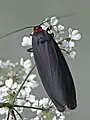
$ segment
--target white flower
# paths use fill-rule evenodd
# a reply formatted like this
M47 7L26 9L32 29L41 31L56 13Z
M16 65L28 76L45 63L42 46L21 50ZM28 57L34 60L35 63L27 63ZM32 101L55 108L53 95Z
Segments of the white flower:
M63 114L62 112L59 118L59 120L64 120L65 118L65 116Z
M60 34L59 33L55 33L54 36L55 41L58 42L60 39Z
M24 109L23 107L16 107L18 108L14 108L18 111L20 112L18 113L22 113ZM16 113L17 120L19 120L21 119L18 119L18 115ZM19 103L19 105L20 105L20 104ZM21 103L21 105L22 105L22 104Z
M2 76L0 76L0 87L4 85L4 77Z
M69 41L68 44L69 47L74 47L75 45L76 44L72 41Z
M58 32L58 27L57 26L53 26L53 30L56 32Z
M31 88L29 87L25 87L25 90L24 88L27 98L29 96L31 92Z
M60 119L65 119L65 117L66 116L62 115L61 114Z
M24 46L28 46L32 45L32 36L28 37L29 36L25 36L22 38L22 42L21 45Z
M36 118L29 119L32 120L40 120L39 116L34 117ZM42 119L41 118L41 120L42 120Z
M66 47L69 48L67 47L71 48L75 46L75 43L73 41L69 41L66 40L62 41L61 45L62 47Z
M30 102L26 101L28 102L25 102L24 106L28 106L29 107L31 105Z
M40 115L42 112L42 110L37 110L37 115Z
M32 80L28 82L27 81L26 86L33 88L31 89L38 87L38 83L36 81Z
M63 26L59 24L58 27L58 31L60 31L64 30L64 26Z
M32 107L38 107L38 100L34 100L36 101L32 104ZM30 109L34 112L38 110L35 109Z
M31 94L28 98L25 99L29 101L32 103L36 102L35 101L35 96Z
M29 59L28 58L25 62L22 57L20 60L20 65L24 67L25 69L29 70L29 68L30 68L32 64L31 65L31 60Z
M59 117L61 113L57 110L55 111L58 117Z
M26 87L29 87L33 89L34 88L38 86L38 83L34 80L36 77L36 75L35 74L31 74L28 78L28 80L25 84Z
M17 99L17 104L19 105L23 105L25 102L25 100L21 99Z
M61 43L60 47L64 49L65 51L70 52L73 48L74 46L75 48L75 43L72 41L63 40Z
M5 62L4 63L1 59L0 61L0 67L2 68L6 68L11 64L10 60L8 60Z
M28 78L28 80L25 85L27 87L29 87L33 89L34 88L38 86L38 83L34 80L36 77L36 75L35 74L31 74Z
M11 89L16 89L18 85L16 82L12 85Z
M25 90L26 89L21 89L21 91L20 92L23 98L26 97L26 93L27 94Z
M3 63L1 59L0 62L0 68L3 68Z
M8 112L8 108L2 107L4 108L0 108L0 114L3 115L1 114L6 114Z
M74 59L76 55L76 52L75 51L71 51L69 54L69 57L72 59Z
M58 24L58 20L54 15L52 18L51 16L50 24L53 26Z
M31 74L28 78L28 80L32 81L32 80L36 78L36 74Z
M31 60L27 59L24 63L24 68L28 69L29 68L31 67Z
M68 29L69 35L69 37L73 40L77 40L81 39L81 35L78 30L73 30L70 28Z
M67 40L63 40L61 44L62 47L66 47L67 49L68 45L68 41Z
M6 100L6 96L8 95L7 91L1 90L0 91L0 102L5 102ZM3 86L3 88L4 88L4 87Z
M3 87L0 87L0 91L2 94L8 91L9 88L5 86L1 86Z
M28 97L31 91L31 88L26 86L26 84L23 89L22 88L20 92L23 98Z
M11 88L11 87L13 84L13 80L14 79L10 78L5 81L5 85L9 88Z
M41 26L43 30L46 30L49 26L50 28L50 24L47 22L48 18L46 18Z
M28 118L24 118L24 120L28 120Z
M30 53L30 56L33 57L34 56L33 53Z
M7 120L7 116L4 116L6 117L1 120Z
M48 102L49 104L49 99L48 98L44 98L39 101L39 105L42 106L43 104L43 107L47 106Z
M53 120L57 120L55 115L52 119Z
M22 57L20 60L20 65L23 66L24 65L24 61Z

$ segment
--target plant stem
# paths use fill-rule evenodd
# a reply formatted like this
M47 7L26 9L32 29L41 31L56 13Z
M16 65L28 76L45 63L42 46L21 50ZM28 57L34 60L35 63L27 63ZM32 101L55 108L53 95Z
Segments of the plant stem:
M34 69L36 65L35 64L28 74L22 84L17 92L14 97L12 103L14 103L16 98L17 98L18 95L20 91L25 83L29 76L32 72Z
M7 120L9 120L10 112L10 110L8 110Z
M0 103L0 108L4 107L8 107L10 110L13 106L13 105L9 103Z
M21 107L25 108L36 109L44 111L48 109L43 108L35 107L24 106L20 105L14 105L14 107Z
M70 41L72 39L70 38L63 38L62 40L57 43L59 44L63 44L61 43L65 40Z
M14 120L17 120L13 109L12 111L12 115L14 118Z
M23 118L19 112L14 108L12 109L18 114L21 119L22 120L23 120Z

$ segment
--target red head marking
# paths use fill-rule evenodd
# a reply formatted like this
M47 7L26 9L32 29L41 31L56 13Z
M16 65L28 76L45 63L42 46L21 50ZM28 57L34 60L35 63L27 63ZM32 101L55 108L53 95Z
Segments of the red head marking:
M42 27L39 26L34 28L34 33L40 32L43 31Z

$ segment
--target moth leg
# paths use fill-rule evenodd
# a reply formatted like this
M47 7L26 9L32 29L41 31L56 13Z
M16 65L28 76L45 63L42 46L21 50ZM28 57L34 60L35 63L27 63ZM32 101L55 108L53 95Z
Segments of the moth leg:
M66 50L62 48L59 49L66 54L71 55L69 54L71 53Z
M27 49L27 52L33 52L33 50L34 49L31 48Z
M49 34L53 37L54 37L54 33Z
M59 42L56 43L58 44L62 44L60 40Z
M29 35L32 36L34 35L30 33Z
M53 37L54 37L54 33L52 32L51 34L50 31L52 28L51 24L50 27L48 27L46 31Z
M46 31L48 32L52 29L52 25L50 25L47 29Z

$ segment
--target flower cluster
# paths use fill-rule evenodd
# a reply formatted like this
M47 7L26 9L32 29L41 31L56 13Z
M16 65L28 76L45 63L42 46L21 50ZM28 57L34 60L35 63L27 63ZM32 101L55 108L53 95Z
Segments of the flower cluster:
M78 30L73 30L72 28L68 28L67 30L68 36L65 37L64 34L66 31L66 30L63 25L59 24L59 20L54 16L50 18L51 19L47 18L45 19L42 25L41 24L42 29L47 30L45 29L50 28L50 31L48 31L49 34L53 33L54 34L54 38L57 43L62 51L63 52L67 55L72 59L74 59L76 55L76 54L75 50L74 52L75 42L81 39L81 35ZM28 46L28 47L32 45L32 36L24 36L22 40L22 46Z
M8 60L5 62L4 63L1 59L0 62L0 75L1 73L0 80L0 103L11 103L16 93L20 87L23 82L25 78L29 72L31 70L32 66L31 60L28 59L24 61L22 57L19 63L13 63L9 60ZM32 90L38 86L38 84L35 80L36 76L34 73L32 75L31 73L24 85L20 92L16 101L15 100L16 104L22 105L26 105L26 104L31 102L32 104L35 100L35 97L32 93L31 95ZM0 114L7 114L8 110L9 109L4 108L0 108ZM23 112L23 109L21 108L19 108L19 112Z
M33 93L33 89L37 89L38 85L38 84L35 80L36 76L37 78L36 74L32 73L27 79L27 80L24 85L20 91L19 95L18 95L16 100L14 104L19 106L14 108L18 111L19 111L20 115L24 110L24 106L26 108L31 107L31 111L37 114L36 115L36 116L37 117L28 119L29 118L23 118L26 120L45 120L49 119L56 120L64 120L65 118L63 114L58 111L52 102L49 98L45 98L37 99L35 95ZM32 67L31 59L30 61L29 59L25 60L24 61L22 57L19 62L15 63L13 63L9 60L8 60L5 62L4 63L1 59L0 62L1 63L0 65L1 75L4 75L0 77L0 104L3 103L12 103L12 101L15 95L18 91L24 80L28 74ZM10 110L6 107L1 107L0 109L0 113L1 115L6 114L6 117L2 119L4 120L7 120L8 110ZM16 112L15 115L17 119L18 120L20 120L20 118ZM14 115L10 114L10 118L13 118L13 116Z
M32 109L33 112L36 112L37 116L35 118L29 119L32 120L48 120L46 119L50 120L48 119L53 120L64 120L65 118L65 116L57 110L53 103L52 102L49 98L43 98L38 101L37 99L35 102L34 102L32 106L37 107L38 107L38 106L43 108L47 110L46 111L44 110L45 111L41 110L36 110Z

